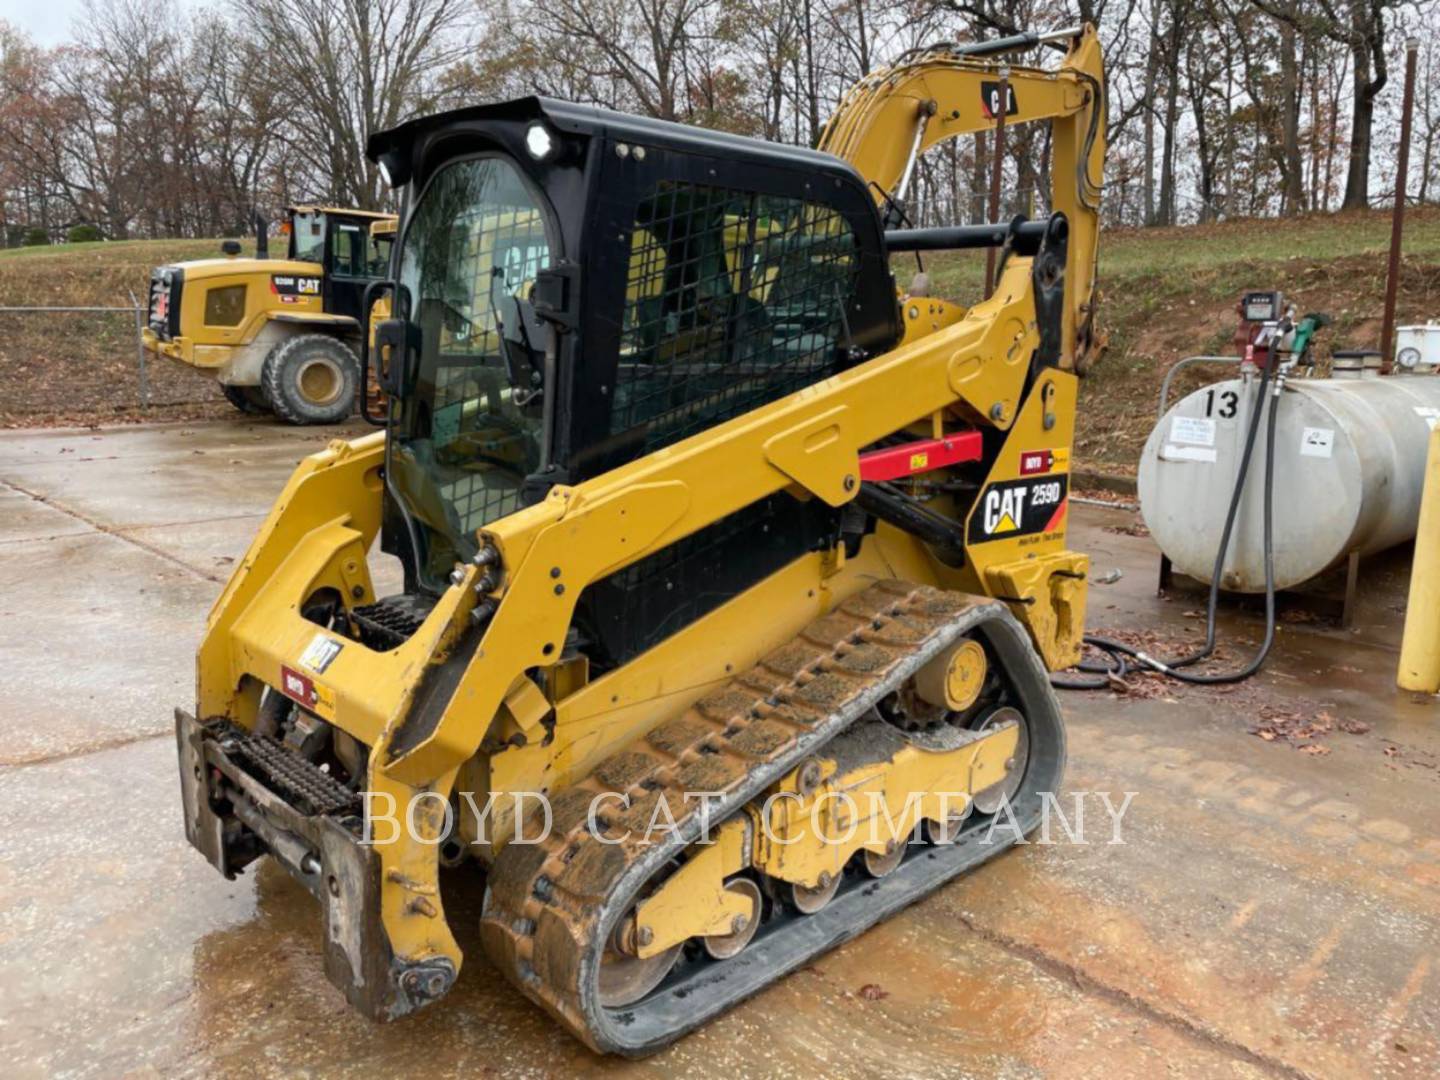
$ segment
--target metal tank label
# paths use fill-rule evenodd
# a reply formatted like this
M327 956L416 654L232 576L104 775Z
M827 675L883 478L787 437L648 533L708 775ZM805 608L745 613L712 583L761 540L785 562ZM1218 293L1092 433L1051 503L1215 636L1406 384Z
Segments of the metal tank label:
M1209 447L1215 445L1216 423L1214 419L1176 415L1171 422L1170 441L1177 444Z
M1332 457L1335 431L1333 429L1305 427L1303 431L1299 451L1301 455L1328 459Z
M1208 463L1215 463L1217 459L1217 451L1213 448L1190 446L1179 446L1167 444L1159 454L1160 459L1166 461L1186 461Z
M1024 479L987 484L976 503L968 520L967 543L974 544L1046 533L1058 530L1063 522L1067 505L1068 475L1060 474L1042 479Z

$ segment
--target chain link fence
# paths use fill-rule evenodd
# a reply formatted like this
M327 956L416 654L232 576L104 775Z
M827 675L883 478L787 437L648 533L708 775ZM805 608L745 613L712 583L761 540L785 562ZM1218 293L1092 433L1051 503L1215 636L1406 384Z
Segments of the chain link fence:
M148 311L129 290L131 305L0 305L0 374L6 389L0 397L0 419L7 427L52 423L96 423L127 419L165 419L207 414L225 404L213 375L148 353L142 340Z

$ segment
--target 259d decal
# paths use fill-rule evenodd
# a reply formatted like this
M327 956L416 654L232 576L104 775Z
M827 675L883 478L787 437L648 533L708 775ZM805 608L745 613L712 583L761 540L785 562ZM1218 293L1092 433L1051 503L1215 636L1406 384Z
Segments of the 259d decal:
M968 543L973 544L1046 533L1061 528L1067 503L1068 474L990 483L983 489L970 515L968 525Z

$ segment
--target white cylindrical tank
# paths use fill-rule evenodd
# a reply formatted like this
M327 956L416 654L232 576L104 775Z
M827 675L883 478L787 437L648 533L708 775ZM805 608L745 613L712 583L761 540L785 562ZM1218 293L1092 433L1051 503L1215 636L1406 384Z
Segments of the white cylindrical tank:
M1283 590L1309 580L1355 551L1368 555L1415 537L1429 433L1440 416L1440 376L1425 374L1378 375L1369 370L1346 377L1289 380L1281 398L1276 424L1273 518L1275 585ZM1251 414L1267 405L1259 401L1257 375L1215 383L1190 394L1170 409L1149 436L1139 467L1138 488L1143 516L1157 544L1179 571L1209 584ZM1232 592L1264 591L1262 502L1267 425L1263 416L1221 583Z

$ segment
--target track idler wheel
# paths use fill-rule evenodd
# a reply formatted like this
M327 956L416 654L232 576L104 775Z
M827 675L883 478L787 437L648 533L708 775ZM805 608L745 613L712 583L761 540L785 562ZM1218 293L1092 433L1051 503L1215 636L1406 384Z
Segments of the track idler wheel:
M933 844L944 846L955 842L976 806L972 799L966 806L964 810L951 815L943 822L928 820L924 823L927 837Z
M760 889L756 883L748 878L738 878L726 884L726 891L743 896L751 901L751 916L736 916L731 934L706 936L703 941L708 956L718 960L729 959L741 952L755 936L760 924L762 908L762 897Z
M607 1007L618 1008L639 1001L656 988L670 972L680 956L682 945L677 944L649 958L642 958L635 954L635 921L633 917L621 921L602 956L598 975L600 1002Z
M823 872L818 884L812 887L795 884L791 886L791 900L796 909L803 914L814 914L827 906L834 897L840 885L841 875Z
M996 813L1004 803L1012 801L1021 788L1029 761L1029 734L1026 719L1018 710L1007 706L994 709L973 725L974 730L983 731L1012 720L1018 725L1018 738L1013 757L1006 762L1006 773L1004 779L975 794L971 805L982 813L991 814Z
M906 842L902 837L891 841L889 848L884 852L865 850L863 854L863 861L867 872L874 878L883 878L898 868L906 853Z

